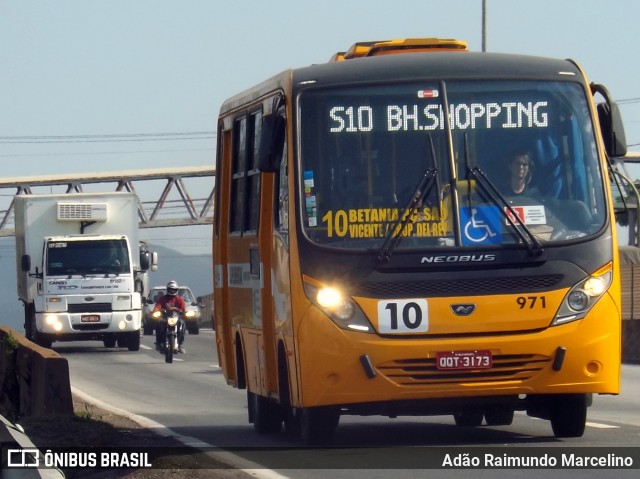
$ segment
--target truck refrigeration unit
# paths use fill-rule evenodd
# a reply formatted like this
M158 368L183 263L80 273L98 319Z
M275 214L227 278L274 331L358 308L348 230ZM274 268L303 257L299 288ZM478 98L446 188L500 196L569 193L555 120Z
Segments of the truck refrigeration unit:
M138 351L140 344L142 289L147 272L157 268L157 255L140 246L138 224L138 200L135 194L120 192L107 193L87 193L52 195L17 195L14 200L17 279L18 296L24 307L25 319L24 325L27 338L44 347L49 347L55 341L103 340L105 347L126 347L131 351Z

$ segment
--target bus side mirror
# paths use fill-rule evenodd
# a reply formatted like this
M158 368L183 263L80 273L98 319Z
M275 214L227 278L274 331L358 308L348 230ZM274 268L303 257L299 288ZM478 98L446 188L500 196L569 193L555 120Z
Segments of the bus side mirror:
M597 107L599 120L601 125L602 135L606 151L609 157L618 157L625 156L627 152L626 137L621 114L618 105L614 102L608 103L600 103Z

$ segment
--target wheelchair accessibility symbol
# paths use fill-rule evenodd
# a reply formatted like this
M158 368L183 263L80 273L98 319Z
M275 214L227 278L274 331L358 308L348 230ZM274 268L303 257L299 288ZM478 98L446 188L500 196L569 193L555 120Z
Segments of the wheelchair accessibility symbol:
M500 217L500 212L498 208L493 206L475 206L477 207L465 208L460 208L460 223L462 226L462 244L467 245L490 244L500 244L502 240Z

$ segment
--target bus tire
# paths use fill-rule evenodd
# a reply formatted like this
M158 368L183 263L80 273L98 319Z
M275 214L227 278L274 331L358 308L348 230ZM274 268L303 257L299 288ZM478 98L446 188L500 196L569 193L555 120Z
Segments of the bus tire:
M280 406L286 433L292 436L300 436L301 432L301 427L300 410L292 407L291 402L290 386L287 361L287 357L283 343L279 343L278 348L278 374L279 394Z
M508 426L512 424L514 416L514 411L511 407L498 406L494 406L496 407L491 407L484 412L484 416L487 426Z
M477 427L481 425L483 420L484 415L482 411L460 411L453 414L456 426L463 427Z
M300 425L302 440L306 443L310 445L320 444L329 442L332 438L339 421L340 415L339 409L328 407L314 407L310 408L301 408Z
M588 394L561 394L553 397L552 405L550 407L549 416L551 424L555 437L562 438L581 437L584 433L585 428L588 403Z
M259 434L275 434L280 432L282 427L282 417L279 406L265 397L248 391L247 394L250 422L253 422L254 428Z

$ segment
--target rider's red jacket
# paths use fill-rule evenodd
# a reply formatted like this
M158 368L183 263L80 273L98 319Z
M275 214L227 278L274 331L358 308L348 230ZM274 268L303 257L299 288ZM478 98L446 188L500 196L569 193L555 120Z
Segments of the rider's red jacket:
M158 299L154 307L154 311L162 310L163 309L167 309L167 306L172 306L179 309L184 312L186 309L186 305L185 301L181 297L177 295L173 296L166 294Z

